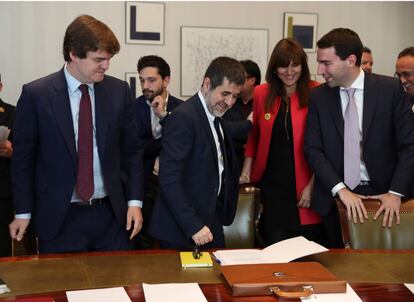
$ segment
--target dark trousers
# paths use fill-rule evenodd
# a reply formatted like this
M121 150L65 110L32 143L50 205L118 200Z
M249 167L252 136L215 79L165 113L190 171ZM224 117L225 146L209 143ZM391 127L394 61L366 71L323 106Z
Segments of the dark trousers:
M144 197L142 210L143 220L143 225L142 229L139 233L134 240L134 245L135 249L149 249L154 248L155 240L152 236L148 234L148 230L153 210L156 200L159 188L159 179L157 175L151 174L148 188L145 188L146 192Z
M11 238L9 234L9 225L13 219L13 208L11 199L1 199L0 202L0 257L6 257L11 256L12 250L12 245Z
M94 206L83 206L71 204L64 222L56 237L51 240L47 241L39 239L39 253L43 254L48 253L86 252L91 251L103 251L130 250L132 247L128 232L116 220L110 202L109 198L105 198L102 204Z

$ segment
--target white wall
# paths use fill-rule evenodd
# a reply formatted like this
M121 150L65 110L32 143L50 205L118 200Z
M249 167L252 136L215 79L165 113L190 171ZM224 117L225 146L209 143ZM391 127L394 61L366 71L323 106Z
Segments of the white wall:
M318 38L335 27L349 27L359 34L363 42L373 50L374 62L374 72L391 75L394 73L395 60L399 51L408 46L414 46L414 2L289 2L165 2L165 44L161 46L149 45L125 44L125 2L0 2L0 26L1 34L0 57L0 67L4 88L0 96L5 101L15 104L20 94L22 84L56 71L63 65L62 48L63 36L67 25L79 14L89 14L106 23L115 33L121 44L121 52L113 58L108 74L124 79L126 72L135 72L138 58L144 55L156 54L165 58L172 68L172 80L169 87L172 94L180 97L180 26L200 26L246 28L269 28L269 56L277 40L281 40L283 33L283 12L306 12L318 14ZM316 73L315 53L309 53L309 61L311 72Z

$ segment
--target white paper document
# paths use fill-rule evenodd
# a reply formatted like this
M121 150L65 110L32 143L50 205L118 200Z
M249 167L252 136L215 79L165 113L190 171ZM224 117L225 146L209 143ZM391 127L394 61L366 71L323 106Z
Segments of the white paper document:
M362 302L362 301L349 284L347 284L346 293L323 294L313 294L312 296L305 298L301 298L301 302Z
M414 283L410 284L408 283L403 284L414 294Z
M278 242L262 250L252 249L224 250L220 250L213 253L218 262L222 265L256 264L267 263L286 263L301 257L322 252L328 251L328 249L320 245L301 236Z
M167 302L208 302L201 290L197 283L179 283L157 284L149 284L143 283L143 289L146 302Z
M66 294L68 302L131 302L131 300L123 287L118 287L114 288L94 289L89 290L85 290L67 291Z
M4 126L0 126L0 143L3 143L8 138L10 131L10 129Z

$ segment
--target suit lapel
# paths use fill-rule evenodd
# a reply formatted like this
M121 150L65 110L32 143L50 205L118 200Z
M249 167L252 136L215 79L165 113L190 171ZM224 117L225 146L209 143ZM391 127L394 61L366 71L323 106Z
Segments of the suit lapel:
M334 123L341 138L343 141L344 131L344 123L341 104L341 100L338 86L334 88L330 88L329 91L330 92L329 99L330 109L332 112L333 123Z
M364 144L366 140L366 136L374 114L377 103L378 95L378 89L375 89L376 82L375 78L371 77L369 74L365 73L364 88L363 110L362 129L362 144Z
M203 106L199 97L196 94L195 103L195 104L198 114L200 118L201 124L203 128L204 129L211 148L212 153L217 163L217 160L218 162L216 144L213 136L209 121Z
M101 160L103 160L104 156L106 137L107 133L108 121L108 113L110 109L110 106L108 97L108 93L105 88L105 79L101 82L94 84L95 100L95 113L96 131L96 135L98 151Z
M76 165L77 159L76 152L75 137L72 116L69 97L68 94L68 90L64 74L63 69L58 73L58 77L55 83L52 83L52 89L50 94L50 98L51 106L56 118L58 124L64 138L65 143L74 162Z

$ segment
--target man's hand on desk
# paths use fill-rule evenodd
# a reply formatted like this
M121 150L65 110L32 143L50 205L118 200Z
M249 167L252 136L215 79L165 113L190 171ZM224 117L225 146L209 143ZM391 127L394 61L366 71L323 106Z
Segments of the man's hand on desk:
M22 240L30 221L30 219L26 219L16 218L10 223L9 228L10 237L13 239L17 239L15 240L20 241Z
M207 226L204 226L203 228L192 236L192 238L197 246L200 246L210 242L213 240L213 235L210 230Z
M393 219L395 214L396 220L396 225L400 224L400 214L399 212L401 204L401 197L395 194L387 192L383 194L372 196L368 196L368 198L375 199L379 199L381 202L381 206L375 214L373 218L375 220L380 216L383 211L384 214L382 226L384 227L389 226L387 227L392 227Z
M347 188L343 188L338 191L338 196L345 206L347 210L347 217L349 221L353 220L354 223L357 223L359 218L360 223L364 223L364 219L368 219L368 215L362 200L368 197L360 195L354 193Z
M143 222L143 218L141 208L136 206L131 206L129 207L128 208L127 215L127 219L126 230L128 231L132 230L131 234L129 238L130 240L136 236L138 234L142 227Z

